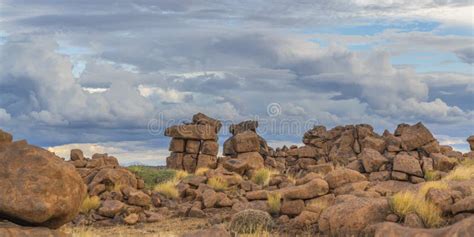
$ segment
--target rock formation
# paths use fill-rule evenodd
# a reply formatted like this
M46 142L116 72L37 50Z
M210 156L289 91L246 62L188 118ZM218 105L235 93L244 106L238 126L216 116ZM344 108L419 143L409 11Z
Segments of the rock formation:
M222 126L221 122L215 119L209 117L201 113L193 115L192 124L177 125L170 127L165 130L165 136L172 137L169 148L171 154L167 159L167 167L173 169L184 170L192 173L197 169L203 167L216 168L218 149L219 146L217 142L218 138L217 134L220 130Z
M57 228L75 218L86 194L86 188L80 176L72 166L50 152L41 148L27 144L25 140L13 142L11 135L0 130L0 218L23 225L36 226L43 226L53 228Z

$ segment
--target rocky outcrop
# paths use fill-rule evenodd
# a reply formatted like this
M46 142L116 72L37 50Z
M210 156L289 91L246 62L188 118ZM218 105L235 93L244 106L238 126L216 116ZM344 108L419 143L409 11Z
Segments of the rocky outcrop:
M177 125L167 128L165 132L165 136L172 137L169 148L170 154L166 161L167 167L173 169L184 170L192 173L197 169L202 167L211 168L216 168L217 164L218 145L217 141L219 137L217 135L222 126L220 121L209 117L202 113L198 113L193 116L192 124Z
M366 234L370 236L381 237L404 237L421 236L440 237L463 236L471 236L474 232L474 215L473 217L467 218L459 222L447 227L436 229L431 229L415 228L405 227L401 225L389 222L385 222L373 225L367 228Z
M22 225L41 226L53 228L57 228L73 219L78 213L82 202L86 194L86 187L74 167L52 153L43 149L29 144L25 141L20 141L12 142L11 135L1 132L0 155L0 217Z

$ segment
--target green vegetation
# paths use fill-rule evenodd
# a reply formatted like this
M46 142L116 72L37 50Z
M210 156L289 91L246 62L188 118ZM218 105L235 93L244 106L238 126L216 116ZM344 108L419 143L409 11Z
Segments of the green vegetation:
M233 216L231 220L229 225L229 229L232 233L241 234L248 234L261 233L270 229L273 225L273 221L270 215L266 212L252 209L248 209L243 211L239 212Z
M173 179L176 177L177 171L172 169L159 168L146 166L132 166L128 167L128 171L129 170L138 176L142 178L145 182L145 186L150 189L154 187L156 184L165 182Z

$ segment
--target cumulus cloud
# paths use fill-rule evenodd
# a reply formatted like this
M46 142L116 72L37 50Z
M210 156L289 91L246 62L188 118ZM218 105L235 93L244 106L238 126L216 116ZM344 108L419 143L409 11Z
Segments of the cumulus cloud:
M107 1L62 2L43 0L39 1L3 1L0 10L0 35L6 35L0 42L0 121L21 138L26 138L45 146L85 143L84 149L92 151L97 147L128 158L126 152L137 153L131 159L150 156L169 142L161 134L148 131L150 120L168 124L190 120L192 113L203 112L217 118L234 122L254 118L268 119L267 106L273 102L281 106L281 113L275 120L294 119L302 122L309 121L330 126L354 123L371 123L379 130L393 128L397 123L423 121L440 134L462 136L473 132L473 75L465 68L472 66L472 36L460 34L440 34L440 30L471 26L472 22L464 13L473 7L470 1L333 1L325 3L274 1L223 1L211 4L205 1L119 1L112 4ZM462 70L448 68L442 72L431 70L419 71L412 61L403 65L391 63L394 56L417 51L443 53L465 63ZM268 129L262 128L263 135L276 140L299 141L304 131L277 137ZM363 31L368 26L382 27L374 33ZM366 50L351 50L354 44L369 46ZM355 27L359 33L346 33L344 27ZM156 144L135 144L131 141L145 142L154 139ZM424 23L436 29L423 30ZM36 9L27 12L20 9ZM87 15L76 10L81 8ZM55 150L72 148L66 146Z

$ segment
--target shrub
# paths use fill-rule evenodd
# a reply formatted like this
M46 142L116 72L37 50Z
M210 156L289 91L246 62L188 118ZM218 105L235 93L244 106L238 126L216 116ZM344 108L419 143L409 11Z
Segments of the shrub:
M444 177L443 176L443 180L448 180L446 181L453 180L458 181L474 179L474 166L470 165L464 166L466 165L460 165L455 168L455 169L451 171Z
M257 184L260 185L266 186L269 182L271 177L275 172L271 170L266 168L263 168L256 171L255 172L252 177L252 181Z
M80 208L80 213L87 214L92 210L99 208L101 201L100 203L100 198L97 196L87 196L82 203L81 207Z
M248 209L243 211L236 213L232 218L230 222L229 229L232 233L241 234L251 234L255 233L259 231L266 231L273 227L273 221L270 215L266 212L252 209Z
M216 176L209 179L208 178L207 184L216 191L223 191L227 189L228 188L228 184L226 180L221 177L217 176Z
M198 168L195 172L195 175L200 176L204 176L209 170L209 168L205 167L200 167L202 168Z
M162 169L153 167L143 166L131 166L127 168L129 170L141 178L145 181L145 186L150 189L154 187L157 183L160 183L168 181L174 178L176 174L176 171L171 169Z
M390 200L390 205L394 213L403 218L404 217L408 214L414 212L417 199L416 195L410 192L399 192L392 196Z
M175 181L173 180L172 180L158 184L154 187L154 191L155 191L163 195L168 198L173 199L174 199L178 198L179 194L179 193L175 185L176 185Z
M430 189L447 189L449 188L447 183L443 181L428 181L430 182L425 182L420 189L418 193L419 194L421 198L425 198L426 195Z
M269 206L269 212L272 214L276 214L280 212L281 204L281 194L277 192L273 192L275 193L269 193L267 196L267 202Z

